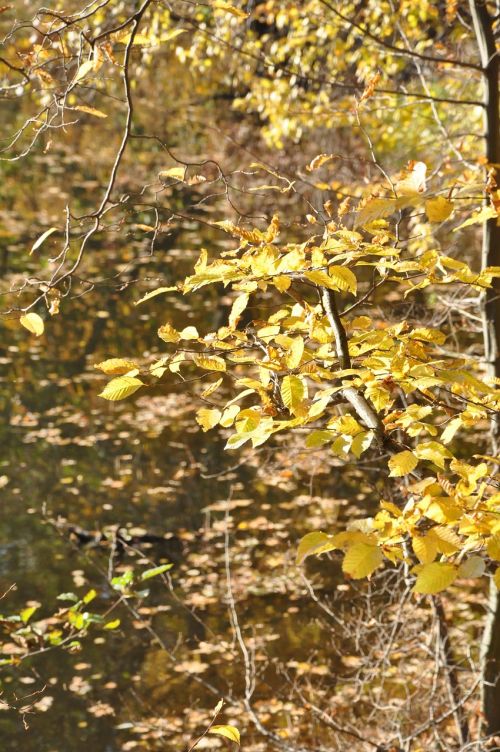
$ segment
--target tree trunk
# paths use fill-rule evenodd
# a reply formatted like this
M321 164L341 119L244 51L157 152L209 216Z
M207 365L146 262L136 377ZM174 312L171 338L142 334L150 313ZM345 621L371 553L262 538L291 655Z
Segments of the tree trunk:
M498 82L499 72L499 61L493 29L493 19L490 15L485 0L469 0L474 29L481 60L483 85L485 154L489 165L493 165L496 170L500 170L500 127ZM500 734L500 598L494 583L491 583L487 621L482 642L482 696L483 710L487 734ZM483 295L482 310L485 354L488 376L500 378L500 279L496 278L492 287ZM483 235L482 258L482 269L491 266L500 266L500 229L497 225L497 220L494 218L485 223ZM493 454L498 450L500 430L500 416L495 416L492 425Z

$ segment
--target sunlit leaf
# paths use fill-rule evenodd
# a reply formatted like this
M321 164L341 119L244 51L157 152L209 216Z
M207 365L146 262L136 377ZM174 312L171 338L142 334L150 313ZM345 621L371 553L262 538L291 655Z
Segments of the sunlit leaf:
M222 412L218 409L214 409L202 408L197 411L196 416L196 421L202 428L205 432L211 429L217 425L222 417Z
M20 318L21 325L29 331L36 336L40 336L44 331L44 323L42 318L37 314L32 312L24 315Z
M107 375L122 375L126 374L132 370L137 369L137 365L134 361L118 358L111 358L96 364L94 367L100 370Z
M355 544L347 549L342 566L343 571L354 579L359 579L370 576L381 564L383 560L382 552L378 546L361 542Z
M30 255L40 247L47 238L59 229L55 227L51 227L44 232L41 236L39 236L32 246L30 251Z
M336 549L338 547L333 544L331 535L319 531L306 534L300 541L297 549L296 562L299 566L308 556L316 555Z
M390 470L390 477L400 477L406 475L414 470L418 463L418 460L412 452L408 450L405 450L393 455L389 460L388 463Z
M239 18L244 19L248 18L249 14L242 10L243 9L238 8L223 0L215 0L213 3L213 7L219 10L224 11Z
M121 376L109 382L98 396L110 401L116 401L124 399L135 393L140 387L144 386L144 383L138 378L127 376Z
M420 565L416 568L417 574L417 578L413 590L414 592L422 594L435 594L444 590L453 583L457 576L458 572L457 568L451 564L443 562L434 562L426 564Z
M219 735L224 737L234 742L239 745L240 743L240 734L239 730L235 727L231 725L216 725L209 728L209 733Z
M161 287L148 293L134 303L138 305L159 295L165 294L169 292L178 291L178 288L175 286L169 286L165 287Z
M483 208L476 211L472 216L457 227L452 232L456 232L466 227L470 226L474 224L483 223L489 220L489 219L498 218L498 214L495 208L491 206L487 206Z
M160 565L156 567L143 571L141 575L141 580L147 580L160 575L168 571L173 567L173 563L167 563L169 564Z
M84 105L78 105L73 107L70 109L83 112L91 115L98 118L104 119L108 117L108 115L102 111L95 108Z
M435 198L430 199L425 202L425 211L430 222L443 222L452 214L454 206L452 202L442 196L438 196Z
M194 362L197 366L206 370L217 371L226 371L226 363L221 357L217 356L212 356L200 354L193 357Z

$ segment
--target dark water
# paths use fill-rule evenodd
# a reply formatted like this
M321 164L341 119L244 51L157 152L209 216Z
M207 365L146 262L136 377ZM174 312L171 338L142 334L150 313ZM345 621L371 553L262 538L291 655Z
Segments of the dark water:
M37 703L33 713L0 709L1 748L9 752L79 752L84 750L179 749L206 724L207 713L223 695L233 701L233 715L243 692L243 662L228 621L224 556L226 501L231 494L229 521L235 596L244 633L254 642L259 673L255 701L271 698L276 707L270 725L279 728L290 723L287 682L280 673L282 667L312 660L325 683L335 659L321 633L316 607L306 596L293 565L294 548L300 533L331 524L340 503L328 491L317 498L322 469L305 457L305 472L298 473L301 457L282 451L261 450L247 466L237 467L242 455L223 452L224 437L201 433L193 418L198 404L187 387L170 380L123 403L109 403L97 397L106 380L92 365L111 356L133 357L163 350L155 332L164 321L198 323L201 329L220 325L221 303L209 292L193 297L194 311L183 301L159 298L136 309L133 304L153 283L141 282L118 291L113 275L124 266L118 257L115 269L87 296L64 299L61 314L46 321L46 333L37 341L10 318L3 323L1 360L0 411L2 415L0 473L2 477L0 531L0 587L3 592L15 584L0 604L5 616L35 601L41 604L39 617L57 611L59 592L98 590L96 610L104 611L115 596L107 580L130 564L140 569L173 559L172 591L154 579L149 596L129 610L119 606L120 628L110 633L92 628L76 654L57 649L1 670L3 699L19 708ZM195 238L185 235L181 252L170 247L153 259L134 257L119 282L143 277L166 284L190 267L197 256ZM114 557L109 546L82 546L67 533L69 523L90 532L117 525L138 535L173 536L171 543L139 545Z

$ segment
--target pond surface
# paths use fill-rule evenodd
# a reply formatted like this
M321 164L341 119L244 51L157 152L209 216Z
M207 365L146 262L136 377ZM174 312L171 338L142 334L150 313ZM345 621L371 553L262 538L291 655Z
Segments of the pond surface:
M194 311L180 300L157 298L136 309L134 304L152 282L125 283L140 278L167 285L196 261L199 240L187 233L179 250L169 248L152 258L116 259L116 267L86 296L64 299L61 314L48 319L43 337L34 339L12 319L4 323L0 365L1 456L0 583L2 594L15 584L1 602L4 616L37 602L40 616L53 613L62 605L56 596L69 591L82 595L94 587L98 593L96 610L104 611L116 596L108 580L132 566L142 569L173 559L170 585L152 579L149 595L129 608L119 607L120 628L109 632L91 629L77 653L56 649L2 670L3 699L19 707L35 704L34 712L24 715L9 709L0 710L0 733L4 752L79 752L84 750L181 749L204 727L219 697L229 700L224 722L236 721L243 692L243 661L228 615L225 555L230 559L235 606L259 673L254 701L266 708L263 719L285 736L297 710L289 700L289 673L310 665L327 688L336 657L322 633L317 607L308 595L294 565L295 543L302 532L331 525L342 503L329 487L334 481L314 459L283 448L258 450L243 466L241 452L224 453L224 437L200 432L193 415L200 404L182 384L171 381L124 402L111 404L97 397L107 379L92 366L110 356L132 357L162 350L155 330L167 320L217 326L222 305L211 293L195 296ZM122 551L81 537L117 527L128 530L133 540ZM222 744L213 736L206 746ZM120 272L120 291L113 276ZM225 552L227 527L230 550Z

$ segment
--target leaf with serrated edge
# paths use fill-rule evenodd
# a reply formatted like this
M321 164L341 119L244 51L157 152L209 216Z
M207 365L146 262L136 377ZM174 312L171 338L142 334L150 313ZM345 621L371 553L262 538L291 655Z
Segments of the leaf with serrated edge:
M308 556L314 555L318 555L322 553L336 549L336 545L332 543L332 536L319 531L306 534L300 541L297 549L296 562L299 566Z
M127 398L136 392L140 387L145 386L141 380L134 377L125 376L121 376L109 382L98 396L110 401L118 401Z

